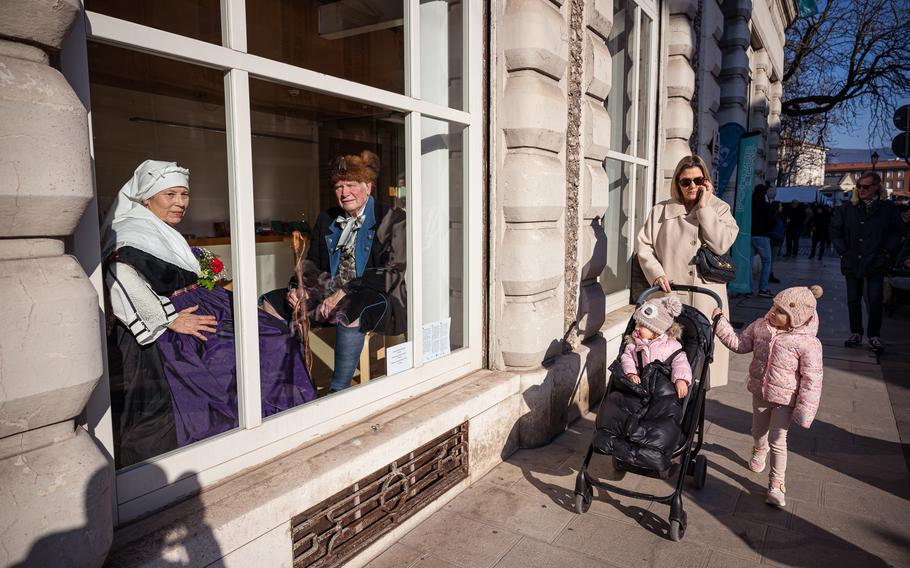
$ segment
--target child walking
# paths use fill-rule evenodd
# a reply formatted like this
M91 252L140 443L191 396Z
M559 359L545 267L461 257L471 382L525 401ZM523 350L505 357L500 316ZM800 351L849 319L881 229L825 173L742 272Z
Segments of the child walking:
M714 310L714 317L721 316L716 329L719 340L731 350L739 354L753 352L753 359L749 368L748 390L753 394L753 415L752 434L754 442L749 468L755 472L763 472L770 451L769 485L766 502L779 507L785 507L785 473L787 457L787 433L791 422L808 429L817 412L821 394L823 377L823 352L821 343L816 336L819 324L816 305L823 292L819 285L808 287L794 287L783 290L774 297L772 309L763 317L753 322L742 333L737 334L719 308Z
M679 398L684 398L688 392L688 387L692 380L692 372L686 355L677 339L681 336L681 328L675 323L674 318L682 313L682 304L678 298L670 296L654 300L650 300L642 304L633 314L636 326L620 358L621 367L626 376L635 383L640 383L639 354L642 367L653 361L661 361L671 368L671 380L674 384ZM667 360L672 357L672 361Z

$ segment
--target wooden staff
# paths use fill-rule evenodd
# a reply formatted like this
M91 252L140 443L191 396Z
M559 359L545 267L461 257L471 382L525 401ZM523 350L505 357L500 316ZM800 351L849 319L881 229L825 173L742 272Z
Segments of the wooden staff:
M310 327L307 306L307 295L304 284L303 271L307 241L300 232L295 230L292 234L292 247L295 265L294 270L297 281L297 293L298 301L294 308L292 326L292 333L298 336L304 347L305 362L308 373L312 371L312 354L308 339Z

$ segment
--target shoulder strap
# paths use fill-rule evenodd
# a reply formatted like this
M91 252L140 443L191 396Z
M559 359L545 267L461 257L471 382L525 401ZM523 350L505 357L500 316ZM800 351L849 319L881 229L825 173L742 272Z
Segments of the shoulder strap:
M664 360L666 361L663 363L667 365L672 364L676 357L685 352L685 348L680 348Z

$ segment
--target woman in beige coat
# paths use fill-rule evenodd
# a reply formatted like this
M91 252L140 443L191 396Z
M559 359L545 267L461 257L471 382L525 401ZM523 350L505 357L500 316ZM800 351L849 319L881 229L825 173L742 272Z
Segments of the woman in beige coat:
M738 234L738 228L728 204L715 196L708 168L700 157L694 155L683 158L677 166L670 187L671 198L655 205L637 237L638 259L647 281L670 293L669 283L694 285L711 289L721 297L726 308L727 302L726 284L707 282L700 278L692 261L703 241L714 252L720 254L727 252ZM710 368L710 386L715 387L727 384L729 351L717 341L714 350L714 362ZM715 301L708 295L678 292L682 301L697 308L709 319L716 305Z

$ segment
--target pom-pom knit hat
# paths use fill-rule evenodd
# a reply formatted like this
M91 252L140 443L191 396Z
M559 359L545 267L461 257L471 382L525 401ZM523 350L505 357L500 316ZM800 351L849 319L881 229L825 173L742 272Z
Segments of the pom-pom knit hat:
M674 318L680 315L682 311L682 304L680 300L673 296L668 296L661 298L647 301L637 308L633 315L633 319L640 325L660 335L664 334L675 323Z
M777 294L773 301L775 305L789 316L791 327L796 328L806 324L816 312L817 303L817 299L821 297L823 293L821 286L815 285L809 287L792 287L784 290Z

